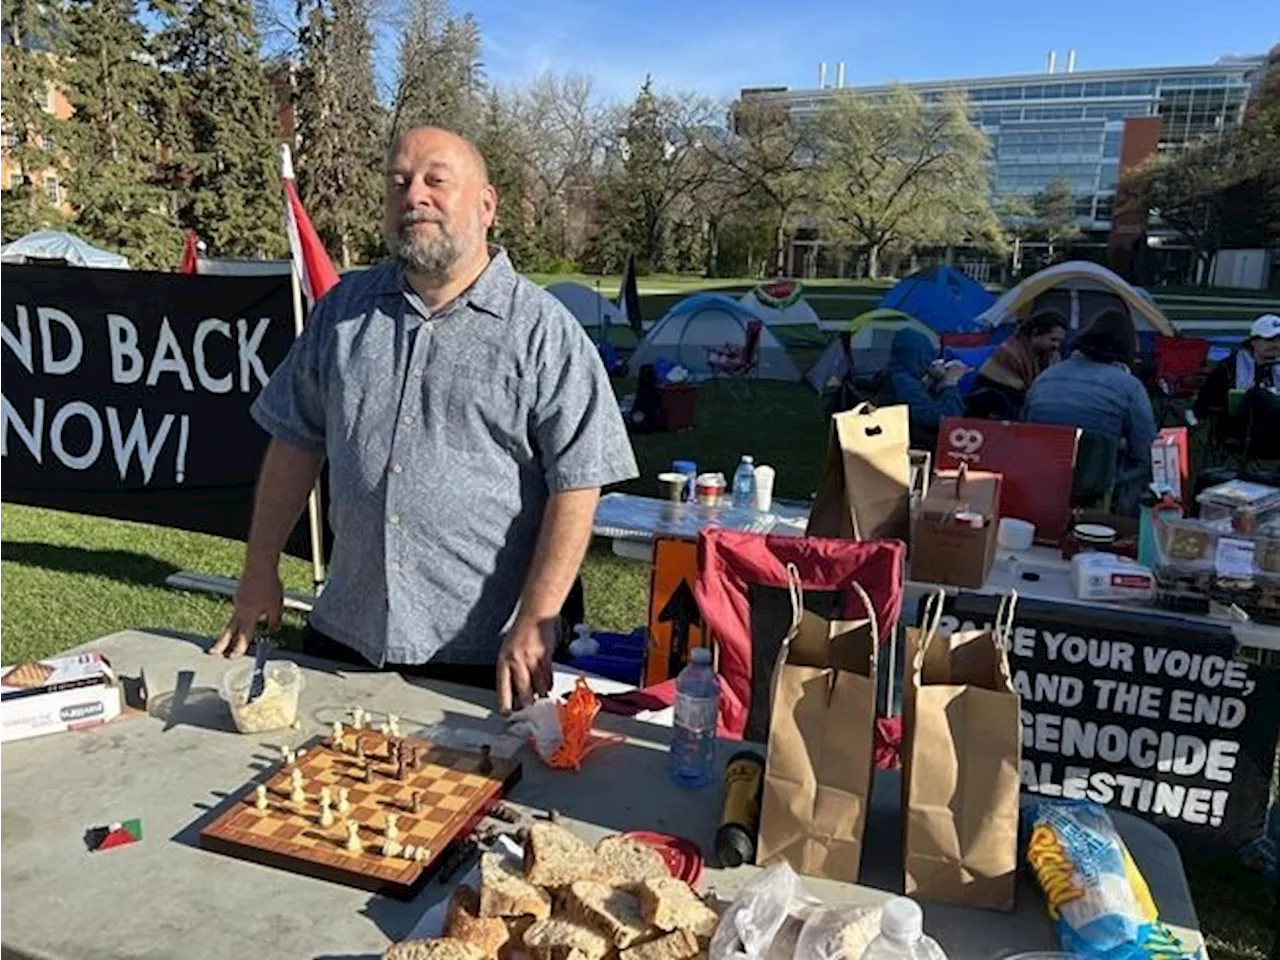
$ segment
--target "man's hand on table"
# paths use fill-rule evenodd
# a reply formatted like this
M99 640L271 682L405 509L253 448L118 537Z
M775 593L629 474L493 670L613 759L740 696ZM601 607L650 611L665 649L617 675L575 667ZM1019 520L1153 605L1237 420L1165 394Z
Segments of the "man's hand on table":
M233 658L245 654L260 620L265 619L269 628L273 630L280 625L283 607L283 587L276 566L248 564L242 575L235 594L233 611L227 626L209 652L213 655L222 655Z
M554 620L540 622L518 618L505 637L498 653L496 684L500 710L504 713L510 712L514 706L524 707L530 705L536 696L549 694L552 682L552 656L554 651L556 626Z

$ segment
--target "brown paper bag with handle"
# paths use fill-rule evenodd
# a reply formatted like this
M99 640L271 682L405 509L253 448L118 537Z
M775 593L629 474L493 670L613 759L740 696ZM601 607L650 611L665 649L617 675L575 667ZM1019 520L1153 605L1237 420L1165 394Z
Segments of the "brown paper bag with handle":
M807 535L861 540L896 539L908 542L910 533L910 466L908 407L904 405L878 408L864 402L850 411L834 415L831 419L826 460L807 526Z
M859 583L851 584L865 606L866 620L830 621L804 610L798 570L788 567L794 621L780 650L773 676L771 712L756 863L763 865L781 857L801 874L855 883L858 877L866 812L870 801L876 700L876 663L879 634L874 607Z
M1015 907L1021 748L1020 703L1012 684L1008 662L1008 643L1016 605L1016 592L1002 598L994 628L937 635L946 593L939 591L929 600L923 628L907 628L907 669L903 693L902 801L905 893L928 901L1008 911Z

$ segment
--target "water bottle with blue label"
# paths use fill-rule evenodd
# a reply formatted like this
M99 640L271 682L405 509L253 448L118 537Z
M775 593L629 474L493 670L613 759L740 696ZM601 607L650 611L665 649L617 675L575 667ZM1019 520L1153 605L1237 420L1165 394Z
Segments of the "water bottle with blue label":
M719 689L717 677L711 665L711 651L704 646L692 650L688 663L676 680L676 701L669 759L669 773L673 782L681 786L693 788L706 786L714 777L714 752L718 713Z
M744 455L733 477L732 494L734 508L754 509L755 478L754 473L754 458L749 455Z

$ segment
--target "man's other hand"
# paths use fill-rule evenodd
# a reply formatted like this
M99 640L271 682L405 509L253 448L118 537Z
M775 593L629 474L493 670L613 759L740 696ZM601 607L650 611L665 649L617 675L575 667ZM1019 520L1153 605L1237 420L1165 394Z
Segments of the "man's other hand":
M549 694L552 680L552 659L555 643L555 620L540 622L518 618L505 637L498 654L497 669L497 691L500 711L510 713L517 700L520 707L530 706L536 696Z
M239 582L234 598L233 612L227 625L217 641L209 651L211 655L223 655L234 659L245 654L259 621L265 619L270 630L274 630L279 626L283 607L283 589L277 568L247 566Z

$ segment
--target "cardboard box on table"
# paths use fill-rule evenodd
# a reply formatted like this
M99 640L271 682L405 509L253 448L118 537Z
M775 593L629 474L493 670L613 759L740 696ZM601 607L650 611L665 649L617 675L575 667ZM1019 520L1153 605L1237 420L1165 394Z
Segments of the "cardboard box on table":
M5 666L0 681L0 742L89 727L113 720L122 713L121 687L105 656L96 651L82 654Z
M804 609L798 571L789 567L793 620L775 667L757 854L758 865L784 858L799 874L851 882L858 878L866 813L870 802L874 756L878 631L875 608L859 584L852 584L864 603L867 618L855 621L829 621Z
M1017 594L1003 598L994 628L938 634L946 594L940 591L930 600L923 629L908 628L903 697L902 783L904 874L905 894L928 901L1007 911L1015 906L1017 863L1021 746L1020 699L1013 687L1007 654Z
M910 557L910 576L914 581L974 588L983 587L994 562L999 525L1002 482L1001 474L970 471L963 463L959 470L939 472L921 502L913 524ZM982 526L975 527L963 520L965 515L981 515Z

